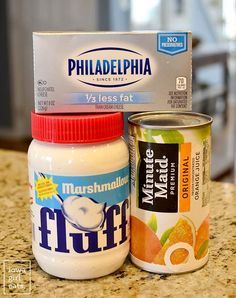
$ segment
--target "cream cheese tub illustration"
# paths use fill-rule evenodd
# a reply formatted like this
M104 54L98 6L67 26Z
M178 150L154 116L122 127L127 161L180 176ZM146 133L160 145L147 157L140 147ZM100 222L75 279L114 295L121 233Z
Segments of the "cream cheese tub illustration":
M128 148L122 136L123 132L123 118L122 113L63 115L39 115L32 112L32 134L34 139L31 144L28 152L29 166L30 194L33 202L31 206L33 240L32 245L33 253L40 267L48 273L59 277L71 279L86 279L99 277L114 272L122 265L129 251L129 220L130 216L129 189L129 161Z
M211 138L211 128L212 118L202 114L187 112L149 112L136 114L129 117L129 137L131 168L131 259L133 263L145 270L158 273L178 273L192 271L201 267L208 261L209 224L209 197Z

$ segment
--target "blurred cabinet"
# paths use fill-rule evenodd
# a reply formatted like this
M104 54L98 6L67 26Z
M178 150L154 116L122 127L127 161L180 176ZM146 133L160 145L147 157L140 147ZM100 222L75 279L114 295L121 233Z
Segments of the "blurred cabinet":
M224 123L228 122L227 121L228 109L228 95L229 83L228 60L228 52L226 49L222 48L210 46L194 50L193 53L193 109L202 112L210 114L213 116L217 111L217 100L221 100L223 108L221 112ZM220 81L216 84L209 84L204 82L198 81L198 74L199 69L208 67L208 65L218 64L221 68L221 76ZM210 75L215 76L214 71Z
M232 170L234 165L234 141L235 135L234 126L235 118L233 108L229 109L229 72L228 68L229 58L229 53L227 48L216 46L207 46L194 50L193 55L193 110L209 114L213 117L212 146L212 179L219 179ZM206 71L205 80L199 79L198 74L200 70ZM212 69L208 72L205 70L213 65L217 65L219 72L212 70ZM208 83L212 81L217 83Z

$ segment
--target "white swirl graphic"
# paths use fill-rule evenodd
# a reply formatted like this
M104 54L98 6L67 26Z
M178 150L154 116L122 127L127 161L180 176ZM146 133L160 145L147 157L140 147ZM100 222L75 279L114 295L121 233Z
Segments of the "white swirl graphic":
M105 217L105 211L106 203L98 203L92 199L82 196L68 196L64 201L62 207L62 211L65 217L74 227L83 231L98 231L102 229L104 223Z

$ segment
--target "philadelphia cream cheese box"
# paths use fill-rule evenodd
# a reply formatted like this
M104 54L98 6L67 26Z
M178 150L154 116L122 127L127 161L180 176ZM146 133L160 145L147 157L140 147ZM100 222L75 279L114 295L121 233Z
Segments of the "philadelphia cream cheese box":
M192 93L191 95L192 37L190 32L95 32L91 33L73 32L33 32L34 58L34 75L35 109L36 113L64 113L87 112L122 111L126 112L158 110L169 110L176 111L191 110Z

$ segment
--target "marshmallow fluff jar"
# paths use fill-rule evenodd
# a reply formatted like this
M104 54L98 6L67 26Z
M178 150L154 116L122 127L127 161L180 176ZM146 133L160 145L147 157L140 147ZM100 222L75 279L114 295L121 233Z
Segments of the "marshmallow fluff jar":
M75 279L86 279L95 278L112 273L122 265L129 251L129 212L130 208L129 195L129 157L127 145L122 137L123 131L123 117L121 113L55 115L41 115L32 113L32 135L34 139L31 144L28 151L32 228L32 245L33 253L40 267L49 274L62 278Z

